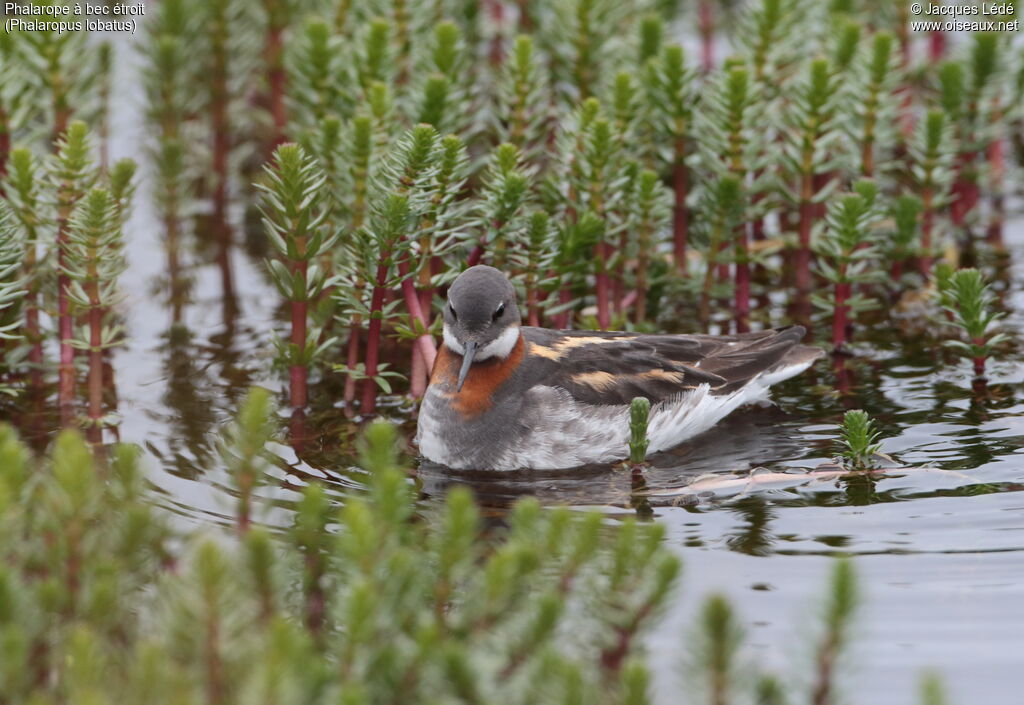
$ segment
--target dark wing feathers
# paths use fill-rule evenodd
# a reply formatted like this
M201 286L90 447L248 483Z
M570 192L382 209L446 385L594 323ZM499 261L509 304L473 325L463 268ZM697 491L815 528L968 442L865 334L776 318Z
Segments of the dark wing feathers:
M533 383L564 388L579 401L592 404L628 404L634 397L643 396L654 402L662 401L701 384L707 384L717 392L728 392L740 387L758 374L779 365L799 343L805 333L800 326L733 336L682 335L648 335L587 331L561 331L523 327L524 336L530 344L531 364L537 373Z

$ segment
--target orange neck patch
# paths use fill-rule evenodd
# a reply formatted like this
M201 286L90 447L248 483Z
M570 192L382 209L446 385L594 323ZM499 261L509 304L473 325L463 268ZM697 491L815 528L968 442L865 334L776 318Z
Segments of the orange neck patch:
M507 358L492 358L472 364L460 392L455 391L462 362L462 356L451 351L446 345L442 344L431 372L430 384L443 387L445 396L451 399L451 406L464 417L469 418L485 412L492 406L494 393L507 380L522 361L525 349L524 340L521 335Z

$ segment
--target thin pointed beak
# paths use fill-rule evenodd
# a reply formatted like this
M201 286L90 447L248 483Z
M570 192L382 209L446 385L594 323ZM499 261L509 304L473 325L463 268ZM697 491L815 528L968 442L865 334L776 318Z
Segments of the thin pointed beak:
M476 353L477 347L477 343L472 341L468 341L463 345L464 351L463 360L458 378L457 387L457 392L461 392L462 387L467 376Z

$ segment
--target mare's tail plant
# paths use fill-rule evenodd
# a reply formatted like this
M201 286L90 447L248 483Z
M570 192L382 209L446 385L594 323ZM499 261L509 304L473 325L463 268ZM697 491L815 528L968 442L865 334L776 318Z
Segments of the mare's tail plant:
M708 188L701 206L705 214L705 227L707 232L704 277L698 309L700 320L706 329L710 324L712 291L716 267L724 262L730 253L724 250L723 244L729 241L742 219L744 202L743 195L743 188L737 178L729 173L717 178Z
M689 240L690 212L688 203L691 177L686 160L691 150L690 144L693 134L694 71L686 65L683 47L676 45L664 47L659 57L649 60L644 79L654 117L653 137L657 143L668 145L664 150L658 150L659 166L668 172L674 197L672 231L674 259L678 272L684 275L687 271L686 252Z
M919 221L922 210L922 203L915 195L905 194L898 197L891 205L889 214L893 222L893 226L889 240L887 256L891 263L890 272L893 286L898 287L904 272L904 267L906 263L917 250L919 239L920 225Z
M256 184L263 193L263 220L268 239L281 258L268 261L273 281L290 306L291 330L288 342L280 347L281 358L289 365L290 383L290 404L293 409L300 409L306 406L308 399L308 376L310 364L334 341L319 342L319 331L308 331L309 303L315 301L328 283L327 276L318 260L333 247L339 236L338 231L330 233L324 225L325 211L321 203L325 178L312 157L296 144L285 144L276 148L272 164L265 167L266 183Z
M651 405L649 400L644 397L637 397L632 400L630 407L630 420L629 463L635 467L644 465L649 444L648 433L648 424Z
M167 260L168 292L172 310L172 323L180 323L186 295L182 258L185 247L183 241L187 210L192 194L189 172L186 125L195 113L196 97L191 83L193 67L193 48L188 40L190 25L190 9L184 0L168 0L159 4L156 15L146 23L152 48L148 55L148 63L142 71L147 100L146 116L155 133L151 154L155 169L154 198L164 226L164 247Z
M841 435L841 454L850 468L854 470L863 470L869 468L872 464L874 455L881 447L876 441L881 433L875 428L874 422L864 410L852 410L845 413L840 429Z
M386 294L397 286L401 286L404 299L414 326L418 327L416 341L427 370L432 366L436 350L434 341L426 331L427 322L408 270L407 250L411 247L409 236L418 231L419 218L428 207L437 164L438 134L432 126L420 125L409 131L401 138L388 156L387 162L377 180L370 216L366 230L374 257L373 270L365 277L373 286L368 318L364 379L361 407L362 414L372 414L376 406L377 388L383 380L379 370L380 350L384 319L393 315L394 305L385 306ZM397 262L403 262L406 272L395 274Z
M870 228L878 216L875 200L879 197L874 183L864 180L855 185L856 192L830 204L827 215L825 233L816 243L819 270L825 278L833 284L833 291L824 296L814 295L813 300L817 306L832 313L832 346L835 351L841 351L847 342L847 331L855 314L876 307L876 302L862 293L854 293L853 285L871 283L877 279L875 264L878 250L872 241Z
M696 652L696 669L704 682L703 686L709 705L727 705L732 699L731 688L735 686L738 653L744 637L743 630L729 601L723 595L711 595L705 602L699 616L698 641L695 646Z
M953 325L960 329L968 341L956 340L946 341L947 345L966 357L971 358L975 377L984 377L987 358L991 357L996 347L1007 339L1007 334L993 332L994 327L1004 314L993 310L994 296L980 271L976 269L963 269L955 272L945 281L942 293L946 310L952 314Z
M40 180L36 161L29 149L19 148L10 154L10 172L6 192L7 203L25 236L22 264L22 274L25 290L23 334L29 346L28 356L30 385L35 390L39 390L43 383L43 333L40 326L40 286L44 273L50 271L44 257L40 257L40 234L45 224L45 210L40 198Z
M737 332L748 332L751 307L750 296L750 253L747 230L749 221L754 219L751 210L754 191L759 187L749 177L757 173L763 147L756 137L755 125L759 117L756 109L763 106L759 103L749 69L740 65L728 65L707 91L698 122L699 132L708 135L701 143L702 160L713 174L731 176L740 187L739 206L742 210L740 221L727 240L721 243L723 249L731 249L735 274L734 283L734 303ZM719 253L708 253L716 258Z
M943 110L931 109L920 121L909 143L909 152L912 159L911 172L917 195L921 202L921 238L918 267L921 274L927 276L931 273L936 243L936 216L949 202L950 190L955 174L954 167L957 149L950 119Z
M890 160L898 138L896 122L897 102L896 87L902 82L895 49L895 37L891 34L882 30L874 35L870 47L854 65L854 79L857 84L858 100L853 102L856 116L854 134L860 145L860 172L863 177L871 178L891 168Z
M818 206L830 191L834 181L830 175L837 166L840 152L836 147L840 134L836 120L841 106L843 77L828 59L820 58L810 62L804 76L794 91L793 98L785 115L786 127L785 161L789 178L793 181L789 193L799 210L798 233L795 266L795 282L798 293L805 296L810 292L812 283L811 269L812 235L818 216Z
M0 200L0 347L0 394L15 394L15 387L11 384L17 362L18 348L24 341L25 328L22 316L22 310L27 292L26 282L22 267L26 246L24 237L17 226L15 217L5 203Z
M56 244L58 255L57 299L58 329L60 349L58 397L63 425L71 424L75 393L74 342L74 320L71 309L69 290L71 279L68 272L69 260L69 225L72 214L77 204L85 195L96 179L95 170L90 158L91 144L87 126L82 121L74 121L58 143L57 153L49 164L48 177L55 191L56 211Z
M232 478L238 495L236 518L236 527L239 533L244 534L249 531L252 520L253 494L264 481L270 466L267 456L266 446L275 433L275 423L270 393L263 388L252 387L242 403L236 418L222 433L220 451L226 467Z
M72 346L88 352L88 397L87 436L92 443L100 443L104 427L110 423L110 418L104 414L103 356L105 351L121 343L123 336L121 328L115 321L112 308L121 298L117 285L117 278L126 269L120 219L116 195L104 188L93 188L80 202L73 213L68 230L62 272L69 280L67 291L72 313L87 319L87 333L71 341Z
M836 681L836 670L840 655L848 643L853 620L859 602L857 579L851 562L847 559L840 559L833 567L825 608L824 621L824 632L821 636L815 653L815 674L811 697L811 705L829 705L835 701Z

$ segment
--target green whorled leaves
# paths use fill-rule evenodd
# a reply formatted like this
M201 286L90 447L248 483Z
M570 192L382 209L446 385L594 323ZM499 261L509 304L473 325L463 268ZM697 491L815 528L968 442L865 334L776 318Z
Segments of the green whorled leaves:
M880 433L875 427L874 421L862 410L850 410L845 413L840 428L841 439L840 444L842 456L852 469L861 470L870 467L873 463L873 457L880 448L880 444L876 443Z
M629 463L637 465L645 462L649 442L647 437L648 421L650 410L650 401L644 397L637 397L632 400L630 407L630 420Z
M531 184L534 170L524 165L520 151L512 144L506 143L500 145L492 152L489 166L485 176L482 198L479 206L478 227L484 235L483 240L488 243L490 249L504 250L517 244L518 236L522 235L524 228L523 210L529 203Z
M519 35L515 40L510 53L503 63L501 76L496 93L493 114L497 140L515 145L522 153L525 161L534 164L546 162L544 151L544 143L547 132L550 128L551 111L547 94L548 84L541 58L537 54L533 40L529 35Z
M903 194L894 200L889 207L889 213L892 223L891 234L887 241L886 250L891 261L902 261L913 255L919 250L918 243L920 228L919 220L922 209L922 201L917 197L910 194Z
M113 307L124 298L118 291L117 279L126 268L118 203L109 189L96 187L90 190L78 203L71 217L66 239L64 272L70 279L67 289L68 300L82 313L95 309L103 312L101 349L117 344L122 332L120 326L112 325ZM91 349L88 332L72 343L80 349Z
M827 58L811 60L791 94L792 99L782 116L784 143L782 163L792 182L797 177L809 178L816 174L832 173L847 166L848 155L837 146L843 135L840 127L845 116L842 112L844 77ZM812 201L823 202L838 184L838 180L833 177L813 194ZM784 191L795 201L799 201L801 196L799 186L795 185Z
M351 89L354 80L350 73L350 56L343 36L333 32L329 24L324 19L313 17L304 24L294 41L290 43L286 58L289 86L288 96L289 102L288 113L291 124L290 134L306 147L310 146L309 137L316 133L324 120L331 118L341 120L349 118L354 109Z
M0 200L0 339L11 340L19 340L23 337L19 332L21 325L21 301L27 293L27 283L22 266L25 254L25 243L23 234L17 226L15 217L8 205Z
M56 195L55 199L58 209L58 218L67 218L77 202L94 184L98 176L91 159L92 143L87 125L81 121L73 121L69 126L67 132L57 141L57 153L48 164L47 178Z
M683 158L688 150L687 141L692 138L694 128L692 121L695 98L695 84L696 70L687 65L683 48L678 45L670 45L663 48L659 56L648 61L643 74L644 86L651 112L651 134L656 145L654 152L659 165L666 171Z
M309 301L317 297L328 282L327 275L315 261L330 250L339 238L340 232L328 232L324 225L326 211L322 204L325 178L314 159L297 144L285 144L276 148L272 164L265 167L266 182L256 184L262 195L261 209L265 231L271 244L288 264L277 259L267 261L272 278L282 295L290 301ZM308 263L308 268L298 268L296 263Z
M957 150L957 144L954 134L953 125L947 112L937 109L932 109L919 121L909 144L909 151L912 158L911 173L917 185L918 193L927 194L932 208L940 208L948 202L950 188L955 175L954 168Z
M991 355L996 347L1008 339L1008 335L1001 333L993 333L993 328L1005 314L992 309L996 299L979 270L971 268L956 271L943 283L941 292L944 308L952 314L954 325L963 331L967 341L952 340L946 341L946 345L971 358L986 358Z
M873 181L863 180L854 185L855 192L840 197L829 204L825 221L825 229L814 242L814 249L818 255L817 267L822 276L834 284L874 283L880 280L883 274L877 270L878 247L873 236L872 229L882 216L878 204L879 195L877 187ZM854 313L875 308L877 304L874 299L862 293L858 293L845 299L843 303ZM827 311L833 310L835 302L832 292L825 294L814 294L812 300L816 306Z

